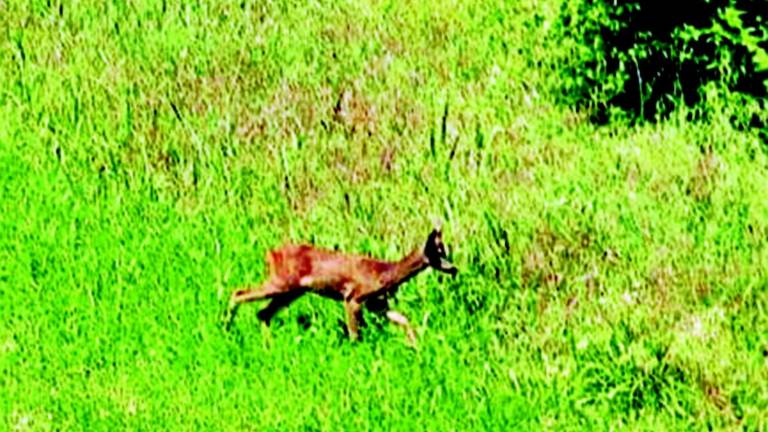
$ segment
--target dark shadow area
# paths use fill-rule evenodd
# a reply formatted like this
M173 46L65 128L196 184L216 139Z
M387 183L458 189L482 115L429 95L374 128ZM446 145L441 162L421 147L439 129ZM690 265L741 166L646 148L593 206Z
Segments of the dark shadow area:
M680 101L691 107L701 101L700 88L707 82L722 81L732 90L759 99L766 98L768 92L764 83L768 78L768 70L760 70L743 36L745 32L760 41L757 45L764 50L768 49L765 2L752 0L682 0L678 2L586 0L579 5L576 13L563 11L562 20L565 32L592 49L591 53L581 56L571 71L575 78L565 97L580 107L595 102L590 96L612 78L618 78L620 85L606 92L593 108L591 120L598 124L607 124L612 109L619 108L634 121L650 121L667 116ZM766 129L765 121L756 115L736 127ZM699 37L684 39L680 33L686 27L701 30ZM719 13L730 6L741 12L736 19L725 18Z

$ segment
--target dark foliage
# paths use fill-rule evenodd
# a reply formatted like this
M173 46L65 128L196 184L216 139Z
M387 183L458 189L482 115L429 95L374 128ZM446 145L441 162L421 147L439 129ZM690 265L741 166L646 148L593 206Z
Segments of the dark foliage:
M611 109L619 108L634 119L651 120L668 113L681 101L691 106L699 102L701 85L711 81L721 81L731 89L759 99L767 95L768 67L759 55L768 51L768 34L765 30L765 2L758 0L683 0L676 2L601 0L584 0L578 7L563 11L564 30L590 49L580 55L571 73L575 75L573 88L568 89L569 102L594 104L593 120L599 123L607 122ZM755 115L752 126L765 127Z

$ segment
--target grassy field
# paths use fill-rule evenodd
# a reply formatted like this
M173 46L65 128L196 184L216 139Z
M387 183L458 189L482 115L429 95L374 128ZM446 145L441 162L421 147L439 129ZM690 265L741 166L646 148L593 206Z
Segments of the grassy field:
M561 70L575 46L555 37L560 1L481 2L242 2L80 1L0 1L0 430L633 430L768 429L768 163L765 146L751 133L734 129L729 121L742 104L734 95L710 85L698 117L683 107L661 123L630 126L618 119L600 128L587 122L587 113L557 104ZM370 318L361 343L351 343L344 337L342 304L307 295L277 316L271 328L261 326L256 316L261 304L245 306L228 333L218 320L232 290L265 277L264 252L289 239L394 259L423 243L436 217L444 220L444 238L461 275L453 280L428 271L401 288L396 307L417 324L418 349L409 348L401 331Z

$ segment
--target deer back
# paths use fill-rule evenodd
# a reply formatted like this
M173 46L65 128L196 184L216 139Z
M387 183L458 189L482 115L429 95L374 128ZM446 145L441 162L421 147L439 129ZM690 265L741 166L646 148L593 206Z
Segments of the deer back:
M337 288L341 289L343 284L352 281L360 285L372 286L378 284L381 274L391 268L391 264L386 262L367 257L337 252L306 245L287 245L269 252L267 259L271 275L280 279L292 285L313 288Z

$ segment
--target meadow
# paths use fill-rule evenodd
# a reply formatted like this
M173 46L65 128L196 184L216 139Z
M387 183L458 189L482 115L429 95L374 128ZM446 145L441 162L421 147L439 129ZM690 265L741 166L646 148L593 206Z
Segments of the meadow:
M222 2L0 0L0 429L7 430L764 430L768 427L768 152L764 140L730 121L747 102L717 85L706 86L700 106L679 108L658 122L629 123L618 116L600 127L590 122L587 110L561 103L563 66L578 47L556 31L561 1L467 2L456 1ZM399 330L371 316L359 343L345 337L342 304L308 295L280 313L267 328L255 316L262 304L245 305L229 332L221 326L221 314L232 291L265 278L264 253L290 240L395 260L424 242L435 218L444 220L444 239L460 274L454 279L427 270L401 288L394 306L416 324L419 342L414 350Z

